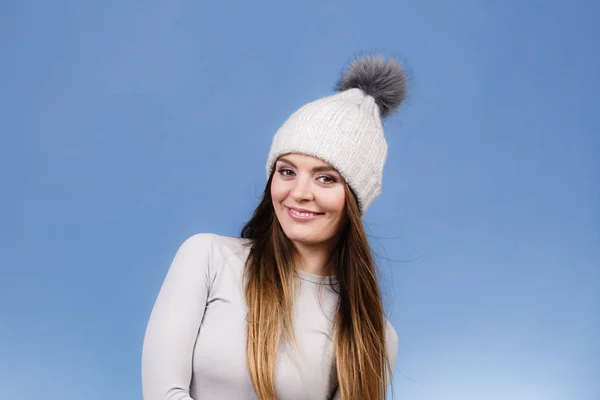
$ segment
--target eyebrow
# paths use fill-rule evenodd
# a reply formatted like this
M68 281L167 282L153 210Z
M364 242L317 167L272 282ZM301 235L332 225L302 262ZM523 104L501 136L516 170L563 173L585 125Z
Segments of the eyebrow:
M324 172L326 171L338 173L336 169L328 165L323 165L321 166L317 166L312 168L312 172ZM278 161L287 163L288 164L294 168L298 168L295 164L288 160L284 158L280 158Z

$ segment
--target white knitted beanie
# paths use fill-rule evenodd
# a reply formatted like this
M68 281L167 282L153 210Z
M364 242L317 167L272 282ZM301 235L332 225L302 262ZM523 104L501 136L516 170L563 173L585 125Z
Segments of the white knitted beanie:
M271 175L275 162L280 156L291 153L310 155L321 159L333 166L344 178L357 197L363 214L381 191L383 169L387 154L387 147L382 124L382 119L397 109L406 96L406 76L401 65L394 61L374 56L363 56L355 60L343 74L337 86L338 93L306 104L292 114L276 133L273 139L267 162L267 179Z

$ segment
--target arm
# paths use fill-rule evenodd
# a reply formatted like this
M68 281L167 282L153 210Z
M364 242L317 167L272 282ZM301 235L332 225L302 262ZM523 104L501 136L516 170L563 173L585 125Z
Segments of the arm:
M390 322L386 318L386 343L387 351L391 369L389 378L391 384L391 379L393 379L393 372L398 353L398 344L399 340L396 332ZM331 400L340 400L340 396L339 387L336 387L334 394Z
M192 356L195 343L207 302L210 279L210 236L201 234L192 236L183 243L175 256L155 302L146 330L142 352L142 391L144 400L192 400L189 394L192 372Z

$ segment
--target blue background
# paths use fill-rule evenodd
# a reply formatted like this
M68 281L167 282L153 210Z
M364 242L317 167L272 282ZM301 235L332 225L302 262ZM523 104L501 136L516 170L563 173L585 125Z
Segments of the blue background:
M186 237L201 231L235 236L254 208L265 184L264 165L272 136L289 114L306 102L330 94L339 72L359 52L377 50L405 61L410 75L410 97L400 112L385 122L390 154L385 169L383 192L364 218L380 268L386 307L401 340L393 388L395 399L426 400L600 400L600 100L600 3L591 1L317 1L290 2L104 1L0 1L0 277L0 398L5 399L140 399L140 354L146 322L173 255Z

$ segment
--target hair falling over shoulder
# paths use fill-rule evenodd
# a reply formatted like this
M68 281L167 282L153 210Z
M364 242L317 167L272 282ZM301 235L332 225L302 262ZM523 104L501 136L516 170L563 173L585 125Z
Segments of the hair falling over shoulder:
M332 333L336 355L335 369L337 370L338 388L341 400L385 400L386 389L392 374L387 355L386 344L386 326L383 306L373 258L362 224L359 205L350 188L346 185L346 198L347 222L331 258L328 274L335 275L339 283L339 302ZM277 351L281 340L289 341L292 345L296 345L292 319L295 283L293 265L294 247L283 231L275 215L270 194L271 175L261 200L252 217L242 229L241 236L250 240L251 249L246 264L244 294L248 307L248 321L246 351L247 365L256 393L261 400L276 400L274 380Z

